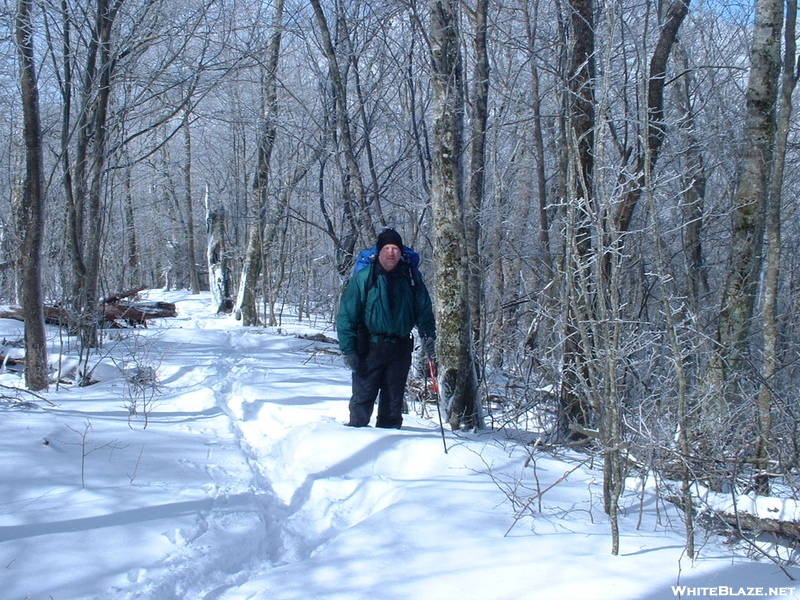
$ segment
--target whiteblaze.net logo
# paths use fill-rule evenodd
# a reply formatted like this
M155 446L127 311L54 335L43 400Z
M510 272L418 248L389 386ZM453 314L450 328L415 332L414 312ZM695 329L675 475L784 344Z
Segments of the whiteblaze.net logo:
M677 586L672 586L673 595L680 597L713 596L734 597L739 596L743 597L747 596L766 597L783 597L794 596L795 587L739 587L727 586L705 587Z

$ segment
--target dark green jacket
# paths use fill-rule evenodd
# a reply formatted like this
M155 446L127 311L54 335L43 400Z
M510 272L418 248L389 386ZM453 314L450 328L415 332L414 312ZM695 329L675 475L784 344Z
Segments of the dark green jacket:
M376 260L373 264L358 271L350 280L341 299L337 323L339 346L343 354L356 353L356 333L360 322L364 324L372 336L408 337L415 325L421 337L435 338L435 322L430 295L419 274L403 261L391 272L387 273Z

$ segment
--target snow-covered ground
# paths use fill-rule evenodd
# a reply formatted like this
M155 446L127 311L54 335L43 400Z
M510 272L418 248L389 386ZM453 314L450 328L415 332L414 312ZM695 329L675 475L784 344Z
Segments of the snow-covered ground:
M209 314L209 297L173 292L152 292L149 297L176 302L180 315L142 330L112 334L102 353L93 357L95 386L54 385L44 399L23 395L27 405L0 400L0 598L11 600L148 599L279 600L320 598L345 600L656 599L715 595L800 598L800 569L789 569L794 581L770 561L750 562L716 537L700 540L700 557L693 561L685 556L680 515L649 492L633 488L624 498L620 556L612 556L608 522L603 512L598 464L575 468L582 457L538 452L526 467L527 452L500 432L446 434L446 454L437 420L408 415L402 431L346 428L349 376L332 344L299 338L293 333L331 333L324 324L291 324L282 328L244 329L233 320ZM505 491L543 490L572 471L517 518ZM22 323L0 319L0 334L7 342L22 338ZM75 362L53 330L53 361L62 352L64 370ZM18 376L5 371L0 386L20 385ZM147 407L131 418L130 405L134 400ZM157 372L157 395L149 381L151 371Z

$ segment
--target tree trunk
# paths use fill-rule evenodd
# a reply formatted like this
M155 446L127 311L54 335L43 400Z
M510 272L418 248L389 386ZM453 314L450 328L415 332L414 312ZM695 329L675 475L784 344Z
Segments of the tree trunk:
M26 172L23 201L21 209L24 233L22 247L22 304L25 320L24 334L25 344L25 381L28 388L35 391L45 389L48 385L47 362L47 344L43 311L44 305L40 271L44 225L44 190L42 137L40 121L38 87L35 64L31 17L31 1L19 0L16 19L16 37L20 66L20 76L23 110L24 134L26 149Z
M200 294L200 283L195 252L195 235L193 215L192 186L191 168L192 162L192 152L190 126L191 118L191 103L187 101L187 107L185 108L182 128L184 133L184 182L185 194L184 198L185 222L188 262L187 266L189 271L192 294Z
M268 188L272 153L277 133L278 102L277 97L277 75L282 29L284 0L277 0L274 7L273 28L265 59L265 72L263 76L262 92L264 117L261 131L259 136L258 159L254 184L251 194L251 220L249 234L236 308L237 317L241 317L243 326L254 326L260 323L256 302L257 290L262 271L264 250L264 235L267 222L268 202Z
M368 116L365 107L367 98L361 84L360 69L357 51L353 47L353 43L340 3L339 14L339 21L348 46L348 52L352 65L353 76L358 107L358 112L363 130L363 148L366 156L371 189L368 200L365 193L365 210L369 210L369 215L374 214L375 220L383 227L389 225L383 213L381 201L381 189L374 156L372 134L372 121ZM366 230L361 233L373 239L376 234L372 220L368 215L364 223Z
M545 169L545 150L541 106L541 96L539 80L539 71L535 54L536 29L538 21L538 1L534 6L534 15L530 14L528 2L524 2L523 7L525 19L531 77L531 106L533 122L533 129L532 133L536 164L535 175L539 221L539 238L542 246L543 262L547 270L543 277L548 283L555 274L551 253L550 234L550 221L547 210L547 179ZM549 290L555 290L553 285ZM550 291L550 297L554 292Z
M478 0L474 13L475 36L473 41L475 53L472 99L473 105L469 180L467 194L467 207L465 217L466 249L469 263L468 280L468 298L474 347L480 351L483 347L483 318L482 314L484 269L480 257L481 234L480 220L483 203L485 182L486 136L488 117L489 73L489 61L487 43L488 0Z
M723 383L727 383L743 368L743 358L746 353L762 262L762 242L764 233L767 190L774 153L775 133L775 115L780 69L781 32L783 21L783 2L779 0L757 0L749 81L746 93L746 111L741 165L732 218L730 251L720 313L718 334L720 346Z
M105 175L107 121L114 64L111 49L112 27L122 1L97 0L94 29L87 53L82 87L80 116L76 129L75 161L65 167L64 179L68 201L68 244L73 270L73 296L70 300L78 317L81 343L85 347L96 347L98 343L98 329L101 315L98 298L102 235L102 192ZM63 61L65 73L69 71L72 51L65 43ZM71 89L63 88L65 106L71 103ZM62 135L62 145L69 144L70 133L68 129ZM63 3L64 21L70 18Z
M483 426L477 394L477 383L472 354L468 296L468 267L465 237L462 179L463 123L464 109L462 67L458 23L458 0L432 0L430 30L432 59L433 105L432 198L434 225L435 283L435 302L440 370L440 397L447 409L449 422L452 428L470 428Z
M342 277L347 276L352 266L352 253L359 236L374 231L365 203L362 173L357 158L351 130L351 123L347 105L347 91L327 21L321 7L319 0L311 0L324 51L333 88L334 102L334 113L338 135L338 151L344 155L344 163L342 175L342 192L343 198L342 207L345 225L347 232L337 246L337 269ZM329 220L328 232L331 237L338 240L335 229ZM345 31L343 15L339 12L336 19Z
M788 0L785 33L785 52L775 145L775 154L767 201L765 245L765 271L763 279L763 350L764 362L761 375L762 382L758 396L758 437L756 456L759 473L756 477L758 493L769 494L769 447L772 425L772 391L774 384L773 377L779 369L777 307L781 252L781 201L788 140L792 111L792 95L798 81L796 69L796 43L795 39L797 10L797 0Z
M592 0L570 0L572 40L567 106L568 124L566 144L570 151L567 177L568 211L568 230L565 287L563 305L566 312L564 322L564 351L560 397L563 419L566 423L588 426L592 419L592 411L581 382L587 380L587 362L591 360L592 350L582 339L582 320L591 316L592 301L583 291L581 281L590 281L591 255L591 220L592 206L595 202L593 195L595 105L594 16Z
M207 258L209 273L209 284L213 302L212 307L216 313L231 313L233 309L233 301L231 295L231 278L225 239L225 211L222 206L212 211L208 211L208 191L206 191L207 223Z
M647 120L646 149L639 156L637 167L637 176L632 187L617 208L615 219L615 226L618 231L625 232L629 230L634 210L641 195L647 173L651 173L657 161L665 138L666 128L664 121L664 90L666 83L666 67L680 27L688 12L689 0L673 0L667 9L663 25L657 43L650 60L647 90Z
M709 294L708 269L705 264L702 240L706 186L706 176L701 144L698 137L692 105L691 90L696 86L685 49L679 43L676 47L677 69L683 75L675 80L675 104L680 113L680 130L687 139L686 166L682 171L681 176L683 193L681 197L681 203L684 212L683 219L684 223L686 275L690 283L689 287L691 304L694 310L698 310L702 298Z
M132 167L126 167L124 177L125 193L124 197L125 249L125 276L122 281L122 287L133 286L140 284L140 280L136 226L135 212L132 185Z

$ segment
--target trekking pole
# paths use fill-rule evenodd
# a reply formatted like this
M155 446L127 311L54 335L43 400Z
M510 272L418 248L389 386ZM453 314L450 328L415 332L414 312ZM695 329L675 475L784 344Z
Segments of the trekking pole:
M440 428L445 454L448 453L445 436L442 417L439 393L439 389L435 366L432 358L428 357L428 361L432 384L432 390L437 399L437 411L440 423Z

